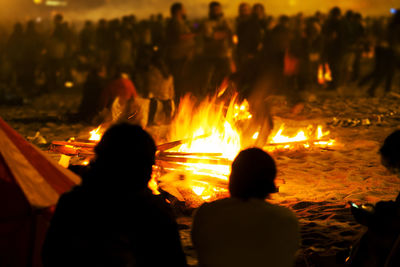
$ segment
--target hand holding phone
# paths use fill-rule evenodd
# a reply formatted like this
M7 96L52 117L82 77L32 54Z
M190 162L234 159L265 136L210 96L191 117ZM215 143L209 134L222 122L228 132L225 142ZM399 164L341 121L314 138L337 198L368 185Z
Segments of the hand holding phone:
M372 215L372 213L363 207L365 205L358 205L350 201L349 201L351 212L358 223L362 224L363 225L368 226Z

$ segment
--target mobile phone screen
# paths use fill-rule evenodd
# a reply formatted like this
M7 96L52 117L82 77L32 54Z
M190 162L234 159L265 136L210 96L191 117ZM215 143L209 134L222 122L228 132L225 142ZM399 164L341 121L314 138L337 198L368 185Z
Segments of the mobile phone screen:
M356 204L352 202L349 204L353 207L358 208L360 207Z

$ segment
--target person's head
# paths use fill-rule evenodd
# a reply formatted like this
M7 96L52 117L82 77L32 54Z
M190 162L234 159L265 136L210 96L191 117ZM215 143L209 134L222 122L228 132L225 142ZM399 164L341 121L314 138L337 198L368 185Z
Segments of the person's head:
M63 16L60 14L56 14L54 17L54 24L55 24L57 25L62 23L63 21Z
M238 9L239 17L240 18L245 18L250 16L251 14L251 8L249 4L244 2L240 4Z
M95 148L96 157L94 163L97 168L101 170L103 174L108 175L112 174L108 181L111 186L123 187L127 186L134 190L142 190L146 188L149 181L151 179L152 167L155 163L155 158L156 146L154 141L150 135L139 126L126 123L120 123L109 128L104 134L102 138Z
M20 23L18 22L14 24L14 33L21 34L23 33L23 25Z
M272 193L277 192L274 181L277 171L275 162L269 154L258 148L252 148L241 151L232 164L232 169L229 182L229 190L232 198L233 197L246 200L246 199L253 198L264 199Z
M393 172L398 173L400 172L400 130L396 130L396 131L389 135L385 140L379 152L380 152L382 163L385 167Z
M36 28L35 25L36 27L35 21L31 20L30 19L27 23L27 32L35 32Z
M339 7L335 7L331 9L330 12L330 16L332 19L339 20L341 17L341 9Z
M396 11L395 11L392 19L392 23L396 25L400 25L400 9L396 9Z
M186 11L182 3L178 2L177 2L173 4L172 5L170 9L171 17L177 19L185 18L186 16Z
M265 17L265 12L263 4L259 3L255 3L257 4L254 4L252 12L255 17L259 19L261 19Z
M362 14L358 12L356 12L355 14L354 12L353 18L355 22L361 24L363 19Z
M290 18L286 15L283 15L279 17L279 25L281 25L285 27L289 27L290 22Z
M89 28L91 28L93 25L92 21L88 20L86 20L85 23L84 27Z
M209 3L209 18L212 19L218 19L222 17L223 17L222 5L219 2L213 1Z
M348 10L347 12L346 10L345 17L348 21L352 21L354 17L354 12L352 10Z
M103 18L99 20L98 25L99 28L106 28L107 24L107 21Z
M307 37L313 39L317 37L321 32L321 27L316 18L312 18L308 20L306 24L306 30L305 30Z

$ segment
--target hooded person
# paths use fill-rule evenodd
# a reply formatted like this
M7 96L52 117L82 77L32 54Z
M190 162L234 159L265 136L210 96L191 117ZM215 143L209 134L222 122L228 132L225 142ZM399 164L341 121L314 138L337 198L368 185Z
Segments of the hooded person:
M167 203L162 199L152 194L148 186L152 173L152 167L155 162L156 145L150 135L139 126L124 123L113 126L107 130L95 149L96 157L91 163L88 171L82 176L82 184L62 196L58 203L46 237L43 249L43 266L171 266L186 266L186 260L181 246L177 224Z

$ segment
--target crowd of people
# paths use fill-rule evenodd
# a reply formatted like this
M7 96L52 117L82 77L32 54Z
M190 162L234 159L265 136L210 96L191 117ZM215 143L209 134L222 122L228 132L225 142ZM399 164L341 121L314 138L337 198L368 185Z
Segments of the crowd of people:
M100 95L111 81L120 78L123 73L133 84L138 94L143 97L164 101L169 111L171 105L167 101L178 100L186 93L202 96L214 93L224 80L228 79L245 98L256 90L271 94L285 94L293 104L299 101L299 93L305 89L318 87L318 71L331 72L331 78L326 89L333 90L352 82L359 82L359 87L369 84L368 95L373 96L377 87L385 80L385 91L390 91L398 60L400 41L400 13L396 12L393 18L385 17L376 18L364 17L359 13L350 10L344 13L337 6L327 14L319 12L312 16L305 16L300 13L291 17L284 15L277 18L269 15L262 4L240 4L237 19L224 18L223 7L219 2L210 2L208 18L188 20L184 4L174 3L170 8L171 17L165 20L162 15L154 15L148 20L137 21L134 15L110 20L101 19L97 23L87 20L81 29L65 21L62 15L55 15L52 27L45 27L38 21L29 21L24 25L17 22L10 36L1 38L0 56L2 60L0 78L2 83L30 95L53 91L65 86L82 83L84 93L93 95L93 90ZM363 76L360 70L363 57L375 57L375 67L370 74ZM87 109L100 110L109 99L96 99L88 101Z

